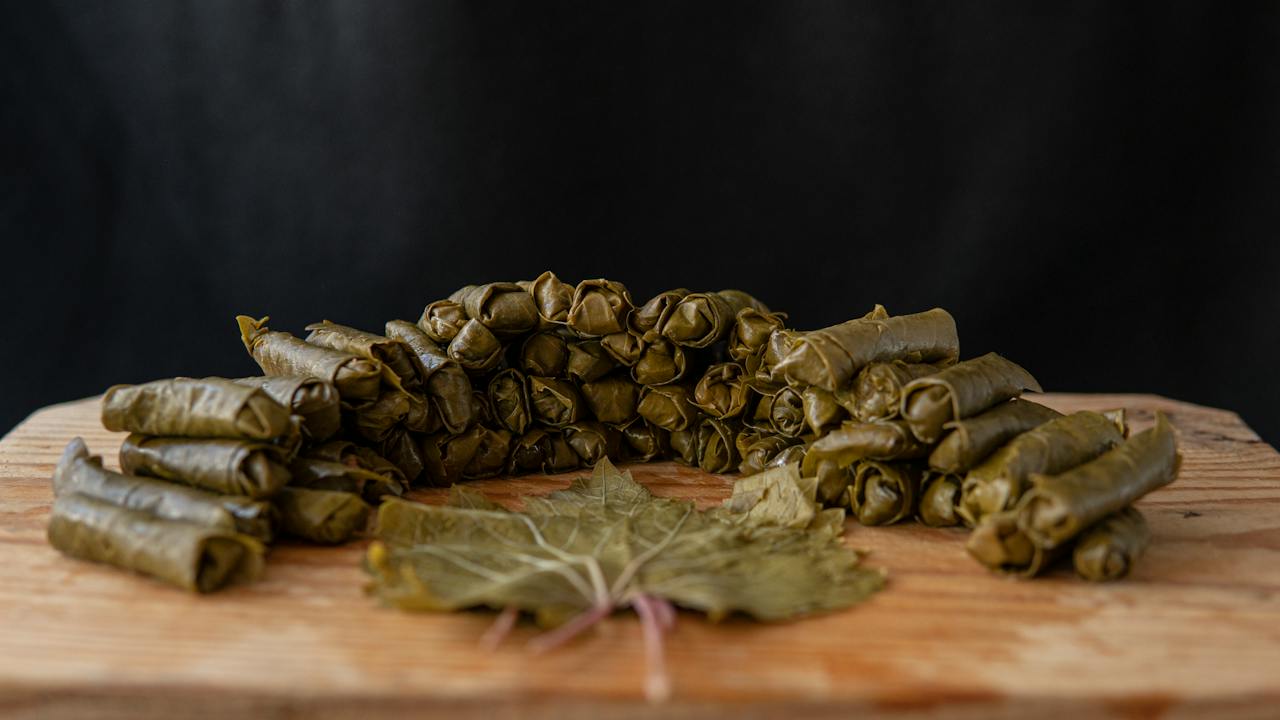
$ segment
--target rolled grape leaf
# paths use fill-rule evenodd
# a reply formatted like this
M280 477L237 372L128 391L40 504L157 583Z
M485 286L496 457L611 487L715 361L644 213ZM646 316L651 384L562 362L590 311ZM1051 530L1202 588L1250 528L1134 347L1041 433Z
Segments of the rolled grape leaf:
M270 504L242 496L225 496L163 481L120 474L104 469L100 457L90 455L82 439L77 437L69 443L55 468L52 483L55 495L75 493L165 519L190 523L242 534L250 535L269 543L273 535L274 517Z
M633 381L643 385L662 385L678 381L686 376L688 369L688 360L685 351L681 347L659 337L646 341L638 359L630 371Z
M288 487L273 499L279 513L281 527L283 534L320 544L339 544L347 542L362 532L366 526L372 508L354 493Z
M704 418L698 427L696 442L698 457L698 467L708 473L724 473L731 472L739 465L740 457L735 446L735 437L737 433L737 423L711 418Z
M771 381L776 378L781 381L782 377L775 369L783 358L791 352L802 333L784 328L780 328L771 332L758 365L756 366L754 374L762 381Z
M718 341L725 340L733 330L738 312L749 308L768 313L768 308L749 294L735 289L709 293L691 293L680 299L661 328L661 334L678 345L697 348L706 347Z
M652 298L643 305L635 309L629 318L628 325L630 330L643 338L648 342L652 342L660 337L661 328L665 325L671 313L680 300L690 293L689 289L679 288L660 293Z
M888 421L875 423L846 423L839 428L816 440L808 449L802 469L804 475L809 476L815 473L819 460L830 460L842 467L847 467L860 460L904 460L925 457L930 449L918 441L911 433L904 421Z
M422 441L425 481L434 486L446 486L463 480L463 472L476 456L483 440L483 435L486 431L484 425L473 425L461 434L455 435L440 433L424 437Z
M1014 399L966 419L949 423L948 431L929 456L929 463L932 468L944 473L963 474L980 463L1003 444L1021 434L1061 416L1058 412L1039 404L1020 399Z
M913 380L938 372L943 367L928 363L908 363L895 361L868 364L859 371L853 384L851 402L848 409L855 419L864 422L896 419L900 414L902 389Z
M922 442L935 443L941 438L948 423L969 417L1020 395L1024 390L1041 391L1038 382L1022 367L994 353L989 353L981 357L959 363L933 374L913 380L902 391L901 415L909 424L913 432Z
M738 468L739 472L744 476L753 475L763 471L769 462L777 455L798 442L797 440L777 435L753 433L749 434L740 433L734 441L741 459Z
M1090 460L1122 442L1124 437L1124 422L1122 417L1084 411L1051 420L1013 439L968 472L962 485L962 498L958 512L968 525L973 526L985 515L1013 508L1021 497L1030 476L1035 473L1050 474L1060 472Z
M816 498L823 505L829 507L842 505L849 501L849 492L854 486L856 465L843 467L833 461L824 459L817 462L815 477L817 481ZM792 446L771 461L769 467L791 459L786 456L797 447L802 448L804 446ZM803 454L794 459L795 462L803 462Z
M334 440L308 448L302 453L303 457L348 465L379 474L385 477L388 481L408 489L409 479L399 467L372 449L349 441L341 440Z
M513 437L509 431L501 429L492 429L477 425L474 431L478 439L474 452L460 473L463 479L476 479L490 477L500 474L506 468Z
M548 464L553 452L551 433L546 430L534 427L513 440L508 465L509 472L517 474L546 471Z
M349 353L322 347L308 343L288 333L269 330L266 325L267 317L257 320L244 316L236 316L243 342L250 355L267 376L313 376L331 383L345 402L356 404L375 399L380 391L384 371L380 363Z
M732 359L747 366L749 360L754 360L758 364L762 358L770 337L775 330L783 329L787 314L778 312L767 312L751 306L738 311L728 339L728 353Z
M636 417L619 428L622 433L624 441L623 452L625 459L636 462L647 462L658 459L667 453L670 449L668 432L640 417Z
M854 471L854 482L849 494L852 511L861 524L870 526L891 524L908 519L916 514L924 471L922 464L899 462L895 463L864 460L859 463Z
M449 358L446 351L417 326L402 320L394 320L386 323L385 331L388 337L402 341L410 348L417 363L427 397L431 399L443 428L450 433L460 432L475 421L471 399L472 388L470 380L461 366L455 361Z
M848 415L834 394L816 387L809 387L800 392L805 424L812 433L821 436L831 429L838 426L847 419Z
M305 327L310 333L305 341L311 344L354 355L378 362L385 371L391 374L383 377L394 386L409 391L416 391L421 388L422 380L411 348L401 341L324 320Z
M385 497L402 495L404 486L382 474L353 465L303 457L299 457L289 466L293 477L290 486L319 490L341 491L359 495L369 502L378 503Z
M419 438L416 434L404 428L394 428L381 445L381 453L380 458L402 472L404 477L404 484L406 488L419 478L425 467L425 462Z
M814 385L833 392L847 386L861 369L870 363L897 360L908 362L936 362L953 363L959 356L959 343L954 320L947 311L937 308L921 313L890 317L880 317L882 312L873 311L871 315L819 330L803 333L796 339L793 347L773 370L775 376L783 376L791 384Z
M640 387L621 372L616 372L593 382L583 383L580 388L581 395L592 414L599 421L612 424L624 424L636 417Z
M590 382L600 379L615 369L619 365L602 346L599 340L590 340L570 343L568 349L569 353L566 370L567 377L581 382Z
M472 394L472 413L476 419L476 423L488 427L492 427L498 424L495 413L489 401L487 392L482 389L475 389Z
M798 437L805 432L804 402L800 391L788 386L756 381L748 384L747 408L751 408L746 420L748 426L789 437Z
M560 428L580 420L584 413L585 403L575 386L569 381L556 378L530 377L528 380L530 401L534 418L550 427Z
M301 429L305 438L313 442L322 442L338 432L341 426L340 397L335 387L327 381L307 376L261 376L235 379L235 383L259 388L278 403L287 408L291 414L303 418Z
M589 421L570 424L564 428L564 438L577 455L583 465L593 465L605 458L617 458L621 455L622 437L621 432L616 429L598 422Z
M1097 582L1115 580L1127 576L1150 542L1150 529L1142 513L1132 506L1110 514L1084 532L1075 543L1073 554L1073 563L1076 573L1084 579Z
M698 437L698 430L696 425L687 429L675 431L670 431L669 436L670 447L672 452L672 459L684 465L697 466L699 458Z
M979 562L991 570L1003 574L1027 578L1034 577L1050 565L1061 555L1063 548L1047 549L1037 544L1019 528L1016 511L1000 511L983 516L970 535L966 543L966 551Z
M454 339L469 319L465 310L461 304L452 300L445 299L433 302L426 306L422 315L418 322L418 326L422 329L433 342L447 345Z
M428 396L407 391L403 393L408 410L402 420L403 428L418 433L433 433L439 431L443 426L443 421L434 403Z
M567 324L569 312L572 305L574 287L562 281L551 271L545 271L530 283L528 290L533 298L540 317L545 324L563 325ZM533 373L530 374L543 374L550 375L559 373Z
M363 405L346 414L346 419L351 431L368 441L374 443L382 443L397 425L409 415L411 407L409 397L405 392L388 387L374 402Z
M517 434L523 434L532 421L529 397L524 376L519 370L510 367L491 376L488 386L488 398L497 420L501 426Z
M1155 426L1114 447L1091 460L1059 474L1031 474L1031 489L1018 505L1019 527L1038 544L1050 549L1065 544L1085 529L1109 515L1125 508L1148 493L1173 481L1176 477L1180 463L1174 432L1163 413L1157 412Z
M468 317L479 322L499 337L509 337L530 331L539 326L540 318L539 310L532 295L516 283L498 282L475 286L467 286L455 292L449 299L462 305Z
M601 348L616 362L623 367L633 367L638 363L643 354L646 345L640 336L628 331L623 331L603 336L600 340Z
M217 378L176 378L137 385L116 385L107 390L102 401L102 424L107 430L135 432L151 435L182 437L216 437L255 440L273 440L294 431L289 410L260 389Z
M963 478L956 474L931 470L926 472L923 483L923 488L919 505L919 518L923 524L933 527L946 527L959 525L962 521L957 511L961 496L961 485Z
M686 385L675 384L671 385L646 387L642 390L637 408L639 415L655 425L671 432L696 429L700 413L692 401L692 393Z
M696 406L711 417L718 419L736 418L742 414L746 406L750 390L745 369L741 364L734 362L712 364L694 387L693 401Z
M525 374L550 377L562 376L566 372L569 354L567 339L561 331L542 331L530 335L520 347L519 365Z
M47 532L49 544L70 557L106 564L144 574L194 592L211 592L231 583L253 581L261 575L264 546L253 538L222 528L169 519L73 492L59 496L54 502Z
M155 477L226 495L243 495L258 499L273 496L290 480L290 474L286 467L278 463L283 456L275 446L241 440L221 438L206 439L153 437L133 433L124 440L119 451L119 460L124 473Z
M579 282L575 289L567 319L568 326L580 335L586 337L597 337L620 332L626 329L627 320L633 306L629 293L623 284L605 279L590 279Z
M448 345L447 352L448 357L456 362L465 370L475 373L483 373L496 367L502 359L503 345L492 331L477 320L472 319L467 322Z

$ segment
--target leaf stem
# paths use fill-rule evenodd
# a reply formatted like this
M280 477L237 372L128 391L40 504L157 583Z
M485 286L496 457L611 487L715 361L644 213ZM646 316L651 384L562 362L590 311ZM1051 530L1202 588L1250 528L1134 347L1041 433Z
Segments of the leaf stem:
M499 614L481 637L479 643L481 649L490 652L496 650L513 628L518 617L519 611L515 605L509 605Z
M528 642L527 649L536 654L543 653L565 644L609 615L613 610L613 606L609 604L597 604L557 628L537 636Z
M670 604L645 594L637 594L632 599L632 605L640 617L646 657L645 696L652 703L660 703L666 701L671 696L671 682L665 661L665 644L664 635L667 629L664 619L665 612L657 607L665 603L669 609Z

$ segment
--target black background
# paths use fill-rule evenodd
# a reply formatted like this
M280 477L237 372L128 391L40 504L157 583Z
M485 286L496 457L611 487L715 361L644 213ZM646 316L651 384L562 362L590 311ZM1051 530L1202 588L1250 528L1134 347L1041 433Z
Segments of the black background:
M0 426L7 427L41 405L99 392L109 384L176 375L251 374L231 316L271 313L274 327L296 331L320 317L374 329L393 316L415 319L425 303L469 282L530 277L549 267L568 280L606 275L627 282L639 300L668 286L747 288L806 328L839 322L882 302L896 313L943 305L957 316L966 357L993 349L1025 364L1052 390L1153 392L1237 410L1269 440L1280 440L1280 401L1273 362L1280 354L1280 63L1280 23L1273 5L941 3L568 3L192 2L22 3L0 22L3 166L0 220L6 251Z

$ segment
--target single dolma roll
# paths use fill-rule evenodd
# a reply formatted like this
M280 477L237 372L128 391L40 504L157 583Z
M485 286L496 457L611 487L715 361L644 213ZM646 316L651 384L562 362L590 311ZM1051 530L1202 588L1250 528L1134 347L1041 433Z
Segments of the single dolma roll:
M381 444L381 458L401 471L404 475L406 488L412 484L423 472L425 465L420 443L417 436L404 428L395 428Z
M429 483L436 486L447 486L463 480L463 473L477 453L484 439L483 434L486 430L483 425L478 424L472 426L459 435L452 435L441 433L424 437L422 441L424 464L424 479Z
M797 389L787 386L761 382L748 383L748 394L747 407L751 409L747 417L748 426L790 437L798 437L805 432L805 418L803 397Z
M594 466L598 461L606 457L616 460L620 458L623 439L620 430L592 420L568 425L564 429L564 438L578 456L583 466L588 467Z
M502 473L506 467L513 436L509 431L502 429L492 429L476 425L475 431L479 441L471 458L463 468L462 479L475 479L491 477Z
M817 439L808 449L802 469L804 477L815 474L818 461L828 458L844 468L860 460L876 460L883 461L917 459L928 454L929 448L916 440L903 420L873 423L847 422L840 427Z
M640 462L647 462L658 459L664 455L669 449L669 433L641 417L635 417L629 422L619 428L622 433L625 444L623 448L624 458L629 461Z
M135 571L195 592L211 592L231 583L255 581L261 574L264 549L261 543L250 537L222 528L163 518L143 511L117 505L78 493L60 495L54 502L47 532L49 544L68 556Z
M534 427L513 440L511 450L508 467L510 473L529 473L542 471L546 468L553 451L550 433L546 430Z
M429 397L417 393L407 392L403 393L408 410L401 421L404 429L419 433L433 433L443 428L443 422L436 407Z
M392 377L383 377L404 390L415 391L421 388L422 381L411 348L399 340L341 325L325 320L305 327L310 333L304 341L312 344L379 362L384 370L390 372Z
M1063 471L1092 459L1123 441L1123 418L1084 411L1051 420L1014 438L968 472L962 485L962 498L958 512L968 525L973 526L985 515L1013 508L1021 497L1029 477L1034 473L1051 474Z
M410 478L395 464L372 449L346 440L333 440L325 443L307 448L303 453L303 457L348 465L359 468L382 475L389 481L408 489Z
M954 320L947 311L937 308L921 313L890 317L878 317L878 313L823 329L804 333L797 338L792 349L774 368L774 375L785 377L789 383L818 386L829 391L835 391L848 385L860 369L871 363L898 359L908 362L936 362L953 363L959 356L959 343Z
M771 332L760 360L754 374L760 379L765 380L781 379L781 375L775 370L779 363L791 352L802 333L784 328L780 328Z
M561 376L566 372L569 354L567 339L560 331L542 331L529 335L520 347L519 365L525 374L549 377Z
M817 464L815 475L817 482L816 500L826 507L832 507L841 505L849 501L849 493L854 484L856 466L842 467L832 460L820 460ZM776 461L784 459L788 452L783 451L775 460L770 462L768 466L775 466ZM803 457L798 457L797 461L803 461Z
M615 362L625 367L632 367L638 363L645 349L645 343L640 336L628 331L623 331L603 336L600 340L601 347Z
M404 342L411 350L416 359L426 395L431 399L444 429L451 433L459 433L475 421L471 400L472 385L462 366L448 357L447 353L418 326L403 320L393 320L386 323L385 330L387 336Z
M570 381L556 378L530 377L528 381L529 396L533 417L549 427L559 428L578 421L583 415L585 404L578 390Z
M388 387L374 402L363 405L346 414L350 430L369 442L380 443L386 439L397 425L410 414L410 398L405 392Z
M205 439L152 437L133 433L124 440L119 451L119 463L126 474L156 477L227 495L242 495L258 499L273 496L290 480L290 474L286 467L278 463L282 453L274 446L242 440L221 438Z
M854 418L862 422L896 419L900 413L903 388L914 380L938 372L942 366L928 363L906 363L896 359L895 361L870 363L860 370L855 378L852 390L852 403L849 409Z
M948 423L969 417L1020 395L1024 390L1041 391L1038 382L1022 367L994 353L989 353L980 357L962 362L933 374L913 380L902 391L901 416L907 421L915 435L923 442L934 443L941 438Z
M350 464L300 457L289 466L293 477L290 486L319 490L341 491L357 494L369 502L377 504L384 496L400 496L404 490L403 485L380 473L375 472Z
M260 376L235 379L236 383L261 389L274 400L288 409L291 414L302 418L302 432L306 439L315 442L322 442L338 432L341 426L340 396L333 384L318 378L306 376Z
M1133 565L1145 550L1150 541L1150 529L1143 515L1136 508L1128 507L1109 515L1084 532L1075 543L1073 554L1073 563L1076 573L1084 579L1092 581L1105 581L1121 579L1129 574Z
M461 304L468 317L481 323L499 337L509 337L530 331L538 327L541 319L538 308L532 295L516 283L498 282L481 285L463 287L448 298Z
M246 316L237 316L243 343L251 356L267 376L313 376L331 383L345 402L358 403L375 399L380 391L384 371L380 363L349 353L313 345L285 332L271 331L266 327L267 317L256 321Z
M269 543L273 535L274 517L270 504L242 496L219 495L190 487L159 480L120 474L103 468L101 458L90 454L82 439L77 437L69 443L55 468L52 483L55 496L75 493L167 520L180 521L255 537Z
M961 496L961 485L963 478L956 474L931 470L926 472L923 483L923 488L919 505L919 518L923 524L933 527L947 527L961 524L961 519L957 512Z
M590 279L579 282L575 289L567 319L568 326L580 335L586 337L597 337L619 332L624 330L633 305L629 293L623 284L605 279Z
M916 463L895 463L864 460L855 467L853 486L849 493L851 509L861 524L870 526L892 524L915 516L923 478L923 465Z
M750 390L745 370L741 364L734 362L712 364L694 387L693 401L696 406L711 417L718 419L734 418L742 414L746 406Z
M688 369L688 360L684 349L660 337L656 337L646 341L638 359L631 369L632 380L643 385L664 385L684 378Z
M1000 511L983 516L966 541L966 551L979 562L995 572L1027 578L1033 577L1049 566L1061 553L1064 548L1050 550L1038 545L1019 528L1016 511Z
M656 340L678 302L691 292L687 289L679 288L660 293L652 298L643 305L635 309L629 318L628 325L629 329L649 342Z
M807 452L809 445L804 443L798 443L787 447L766 462L763 469L768 469L776 467L781 467L793 463L802 463ZM822 468L819 462L818 475L821 477Z
M176 378L137 385L117 385L108 389L102 400L102 424L107 430L136 432L151 435L179 437L217 437L256 440L270 440L289 434L292 429L289 409L274 400L261 389L218 378Z
M735 443L737 429L734 422L704 417L698 428L697 441L698 467L706 472L717 473L731 472L739 465L740 458Z
M932 468L941 472L962 474L979 464L1000 446L1019 435L1061 416L1058 412L1039 404L1020 399L1013 399L972 417L948 424L949 431L929 455L929 463Z
M769 464L772 459L789 448L798 444L798 440L777 435L764 433L756 431L747 430L739 433L735 438L735 445L741 459L738 469L742 475L747 476L762 472Z
M700 348L727 338L734 327L738 312L749 308L768 313L768 308L749 294L736 290L723 290L718 292L688 294L677 303L660 330L662 335L678 345Z
M566 377L582 382L591 382L599 379L615 369L619 365L602 346L599 340L590 340L570 343L568 347L569 353L566 368Z
M472 410L473 414L476 419L476 424L492 427L498 424L495 413L488 399L487 388L474 390L472 394Z
M279 513L281 529L284 534L320 544L338 544L347 542L362 532L367 525L371 507L354 493L288 487L273 500Z
M770 337L775 330L783 329L786 317L785 313L763 311L753 307L748 307L739 311L735 318L734 325L730 333L728 343L728 353L732 359L745 365L751 359L758 361L763 355Z
M518 370L510 367L491 376L488 386L488 398L498 423L515 434L522 434L532 421L529 396L524 375Z
M502 359L503 345L492 331L477 320L472 319L467 322L448 345L447 352L448 357L456 362L465 370L476 373L486 372L497 366Z
M1090 461L1058 474L1031 474L1031 488L1019 505L1019 525L1038 544L1050 548L1065 544L1089 526L1128 506L1148 493L1172 482L1176 477L1180 463L1174 432L1163 413L1157 412L1155 426L1134 436Z
M545 324L563 325L567 324L569 311L572 306L574 287L562 281L551 271L546 271L529 284L528 290L533 299L539 315Z
M641 388L622 372L615 372L596 381L583 383L580 388L581 394L593 416L599 421L612 424L623 424L635 418Z
M700 413L692 401L692 393L686 385L675 384L671 385L645 387L642 391L637 409L638 414L653 424L670 432L696 429Z
M418 322L418 326L422 329L433 342L447 345L454 339L469 319L463 306L456 301L445 299L428 304Z
M672 453L672 459L684 465L697 466L699 456L698 441L698 430L697 425L686 429L675 431L670 431L669 440Z
M838 426L847 419L848 414L838 401L834 394L816 387L808 387L800 392L805 424L810 431L819 436L823 435L830 429Z

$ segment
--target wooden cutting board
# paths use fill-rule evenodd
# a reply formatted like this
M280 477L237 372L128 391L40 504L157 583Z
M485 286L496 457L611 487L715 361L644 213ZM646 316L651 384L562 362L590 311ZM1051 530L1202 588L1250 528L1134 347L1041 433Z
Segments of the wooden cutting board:
M412 615L379 607L362 593L361 543L335 550L284 544L272 551L264 581L208 596L195 596L127 573L65 558L45 544L52 467L66 442L78 434L113 467L120 436L100 428L96 399L61 405L38 412L0 441L0 717L215 717L364 718L412 712L461 718L646 716L945 717L1271 717L1280 716L1280 456L1231 413L1148 396L1044 395L1040 400L1062 411L1127 407L1137 431L1150 424L1154 409L1166 411L1179 433L1184 461L1179 481L1140 502L1153 527L1154 543L1130 580L1107 585L1087 584L1062 571L1031 582L993 577L964 554L964 531L908 525L868 529L849 523L848 541L890 572L888 587L859 608L772 627L735 619L716 625L684 612L668 643L675 697L663 707L647 705L642 696L643 648L635 616L618 615L572 645L544 656L531 656L521 647L536 631L523 626L495 653L476 648L492 614ZM666 463L631 467L635 477L659 495L687 497L707 506L727 496L732 479ZM475 482L500 502L565 486L572 475ZM423 500L441 500L439 491L419 493Z

